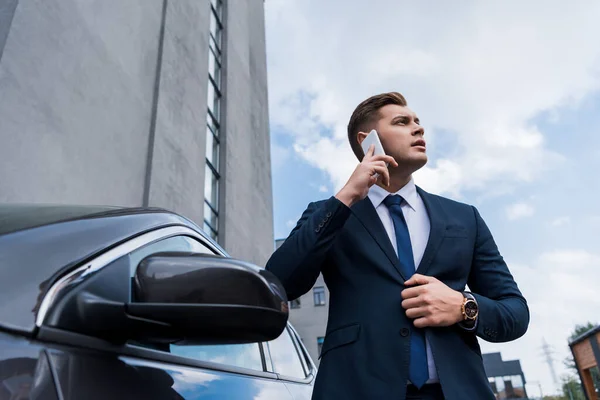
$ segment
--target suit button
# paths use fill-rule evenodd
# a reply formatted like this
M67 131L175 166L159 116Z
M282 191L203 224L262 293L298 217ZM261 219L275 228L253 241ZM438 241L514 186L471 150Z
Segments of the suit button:
M329 211L326 215L327 218L330 218L332 215L331 211L330 213Z
M320 232L320 228L318 228L314 230L316 231L314 232L319 233Z
M401 336L406 337L410 334L410 330L407 328L402 328L400 331Z

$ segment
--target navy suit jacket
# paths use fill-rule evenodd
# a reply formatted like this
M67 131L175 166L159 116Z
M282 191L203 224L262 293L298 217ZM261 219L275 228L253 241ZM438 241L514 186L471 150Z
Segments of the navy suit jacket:
M349 208L332 196L329 200L311 203L290 235L268 261L266 268L279 278L286 290L290 300L297 298L310 290L321 272L330 291L329 318L313 395L314 400L349 399L405 399L408 373L410 332L413 327L401 305L405 280L395 251L376 211L368 197ZM427 210L431 226L430 235L423 258L417 269L418 273L435 277L454 290L463 291L467 283L478 303L480 312L476 331L470 332L458 326L426 329L426 336L431 346L442 389L447 400L479 400L494 399L484 368L477 336L489 342L505 342L519 338L526 332L529 322L529 312L527 304L497 248L490 231L474 207L431 194L417 188Z

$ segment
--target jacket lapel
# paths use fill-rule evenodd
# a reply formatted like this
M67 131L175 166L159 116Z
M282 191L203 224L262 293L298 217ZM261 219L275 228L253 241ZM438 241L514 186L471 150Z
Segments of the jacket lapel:
M366 198L355 204L351 209L356 218L360 221L396 269L400 274L403 280L407 280L407 277L403 276L399 260L394 249L387 233L370 199L367 196Z
M438 198L426 192L417 186L417 190L427 210L430 222L430 232L428 242L421 261L417 269L418 274L426 275L428 269L443 239L446 227L446 215Z

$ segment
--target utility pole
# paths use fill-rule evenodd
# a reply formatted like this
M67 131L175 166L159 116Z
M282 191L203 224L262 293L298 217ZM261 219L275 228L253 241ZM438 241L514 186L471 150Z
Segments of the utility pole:
M541 348L543 353L543 356L550 369L551 375L556 389L558 386L558 381L555 370L554 365L554 361L552 356L554 352L551 347L546 341L544 337L542 340L543 344Z

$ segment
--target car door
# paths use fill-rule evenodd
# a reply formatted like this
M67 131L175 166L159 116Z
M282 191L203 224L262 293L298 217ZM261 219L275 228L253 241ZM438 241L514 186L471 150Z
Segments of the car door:
M221 399L242 400L250 399L271 400L291 400L292 396L286 386L267 365L265 345L261 343L226 345L173 345L148 342L130 342L122 346L112 346L104 342L75 334L68 337L62 332L59 342L72 344L52 346L48 350L49 360L55 371L62 399L188 399L211 400ZM134 249L126 255L114 261L116 267L129 269L132 278L137 266L142 259L153 254L167 251L218 254L217 250L208 243L203 242L201 237L193 237L189 235L176 235L149 243Z
M49 365L45 349L25 338L5 332L0 331L0 400L9 399L28 399L35 400L39 399L58 400L57 392Z

